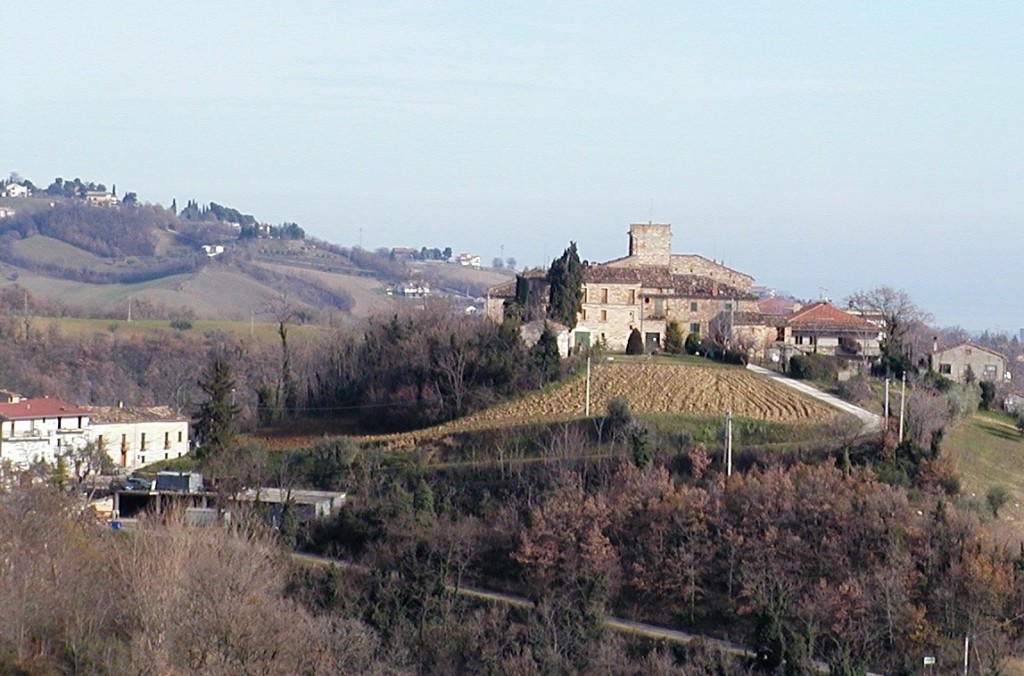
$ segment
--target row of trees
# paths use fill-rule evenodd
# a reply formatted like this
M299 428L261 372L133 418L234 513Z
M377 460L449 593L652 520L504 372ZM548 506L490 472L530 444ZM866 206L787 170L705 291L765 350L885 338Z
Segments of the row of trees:
M557 344L550 330L544 332L536 346L529 350L522 344L517 323L510 320L500 325L465 317L454 318L449 310L438 306L424 312L371 320L361 335L342 336L323 358L309 382L309 409L337 416L354 415L365 429L386 430L415 428L462 416L510 395L533 388L560 377L561 370Z

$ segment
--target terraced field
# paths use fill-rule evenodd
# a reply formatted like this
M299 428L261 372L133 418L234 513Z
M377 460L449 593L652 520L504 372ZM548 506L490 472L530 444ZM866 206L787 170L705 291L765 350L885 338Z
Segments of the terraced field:
M590 411L592 415L602 415L609 400L617 396L625 397L634 413L705 415L719 415L730 409L735 416L782 422L824 422L834 417L836 412L823 404L739 367L666 363L602 363L592 367ZM531 423L567 420L582 416L584 411L585 378L579 377L547 391L535 393L528 396L431 429L408 434L376 438L381 440L411 437L420 439L435 438L458 432L526 425Z

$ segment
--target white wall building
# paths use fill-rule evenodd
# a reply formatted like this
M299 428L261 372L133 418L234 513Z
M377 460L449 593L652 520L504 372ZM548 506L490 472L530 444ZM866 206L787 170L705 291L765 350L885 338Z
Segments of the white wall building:
M159 461L181 457L189 452L189 442L188 419L174 412L167 406L151 407L90 407L89 438L99 442L116 466L130 471L142 466Z
M3 196L12 198L27 197L29 193L29 189L26 187L17 183L10 183L3 188Z
M0 461L8 461L17 468L26 468L34 462L41 460L54 463L58 456L70 450L77 450L85 447L89 440L90 411L55 399L45 398L30 398L11 403L0 403Z

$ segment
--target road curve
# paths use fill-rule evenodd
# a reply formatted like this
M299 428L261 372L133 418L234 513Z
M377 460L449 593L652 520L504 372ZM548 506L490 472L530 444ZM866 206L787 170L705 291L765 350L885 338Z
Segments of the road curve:
M762 376L769 378L782 385L796 390L806 395L814 398L828 405L858 418L862 423L861 435L880 433L883 429L883 420L881 416L847 402L817 388L803 381L796 380L774 371L752 364L748 364L747 369Z

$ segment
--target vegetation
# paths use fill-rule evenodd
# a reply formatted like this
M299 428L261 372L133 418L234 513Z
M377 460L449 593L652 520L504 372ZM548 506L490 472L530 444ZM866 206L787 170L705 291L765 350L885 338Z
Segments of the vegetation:
M630 333L628 338L625 352L628 355L642 355L645 351L642 337L638 329L633 328Z
M577 252L576 243L572 242L559 258L554 260L549 269L547 279L550 291L548 314L549 318L570 328L575 328L578 316L582 307L583 291L583 268Z
M684 339L681 327L678 321L674 320L670 320L666 326L666 330L664 342L664 349L668 354L679 355L683 354L685 350Z

